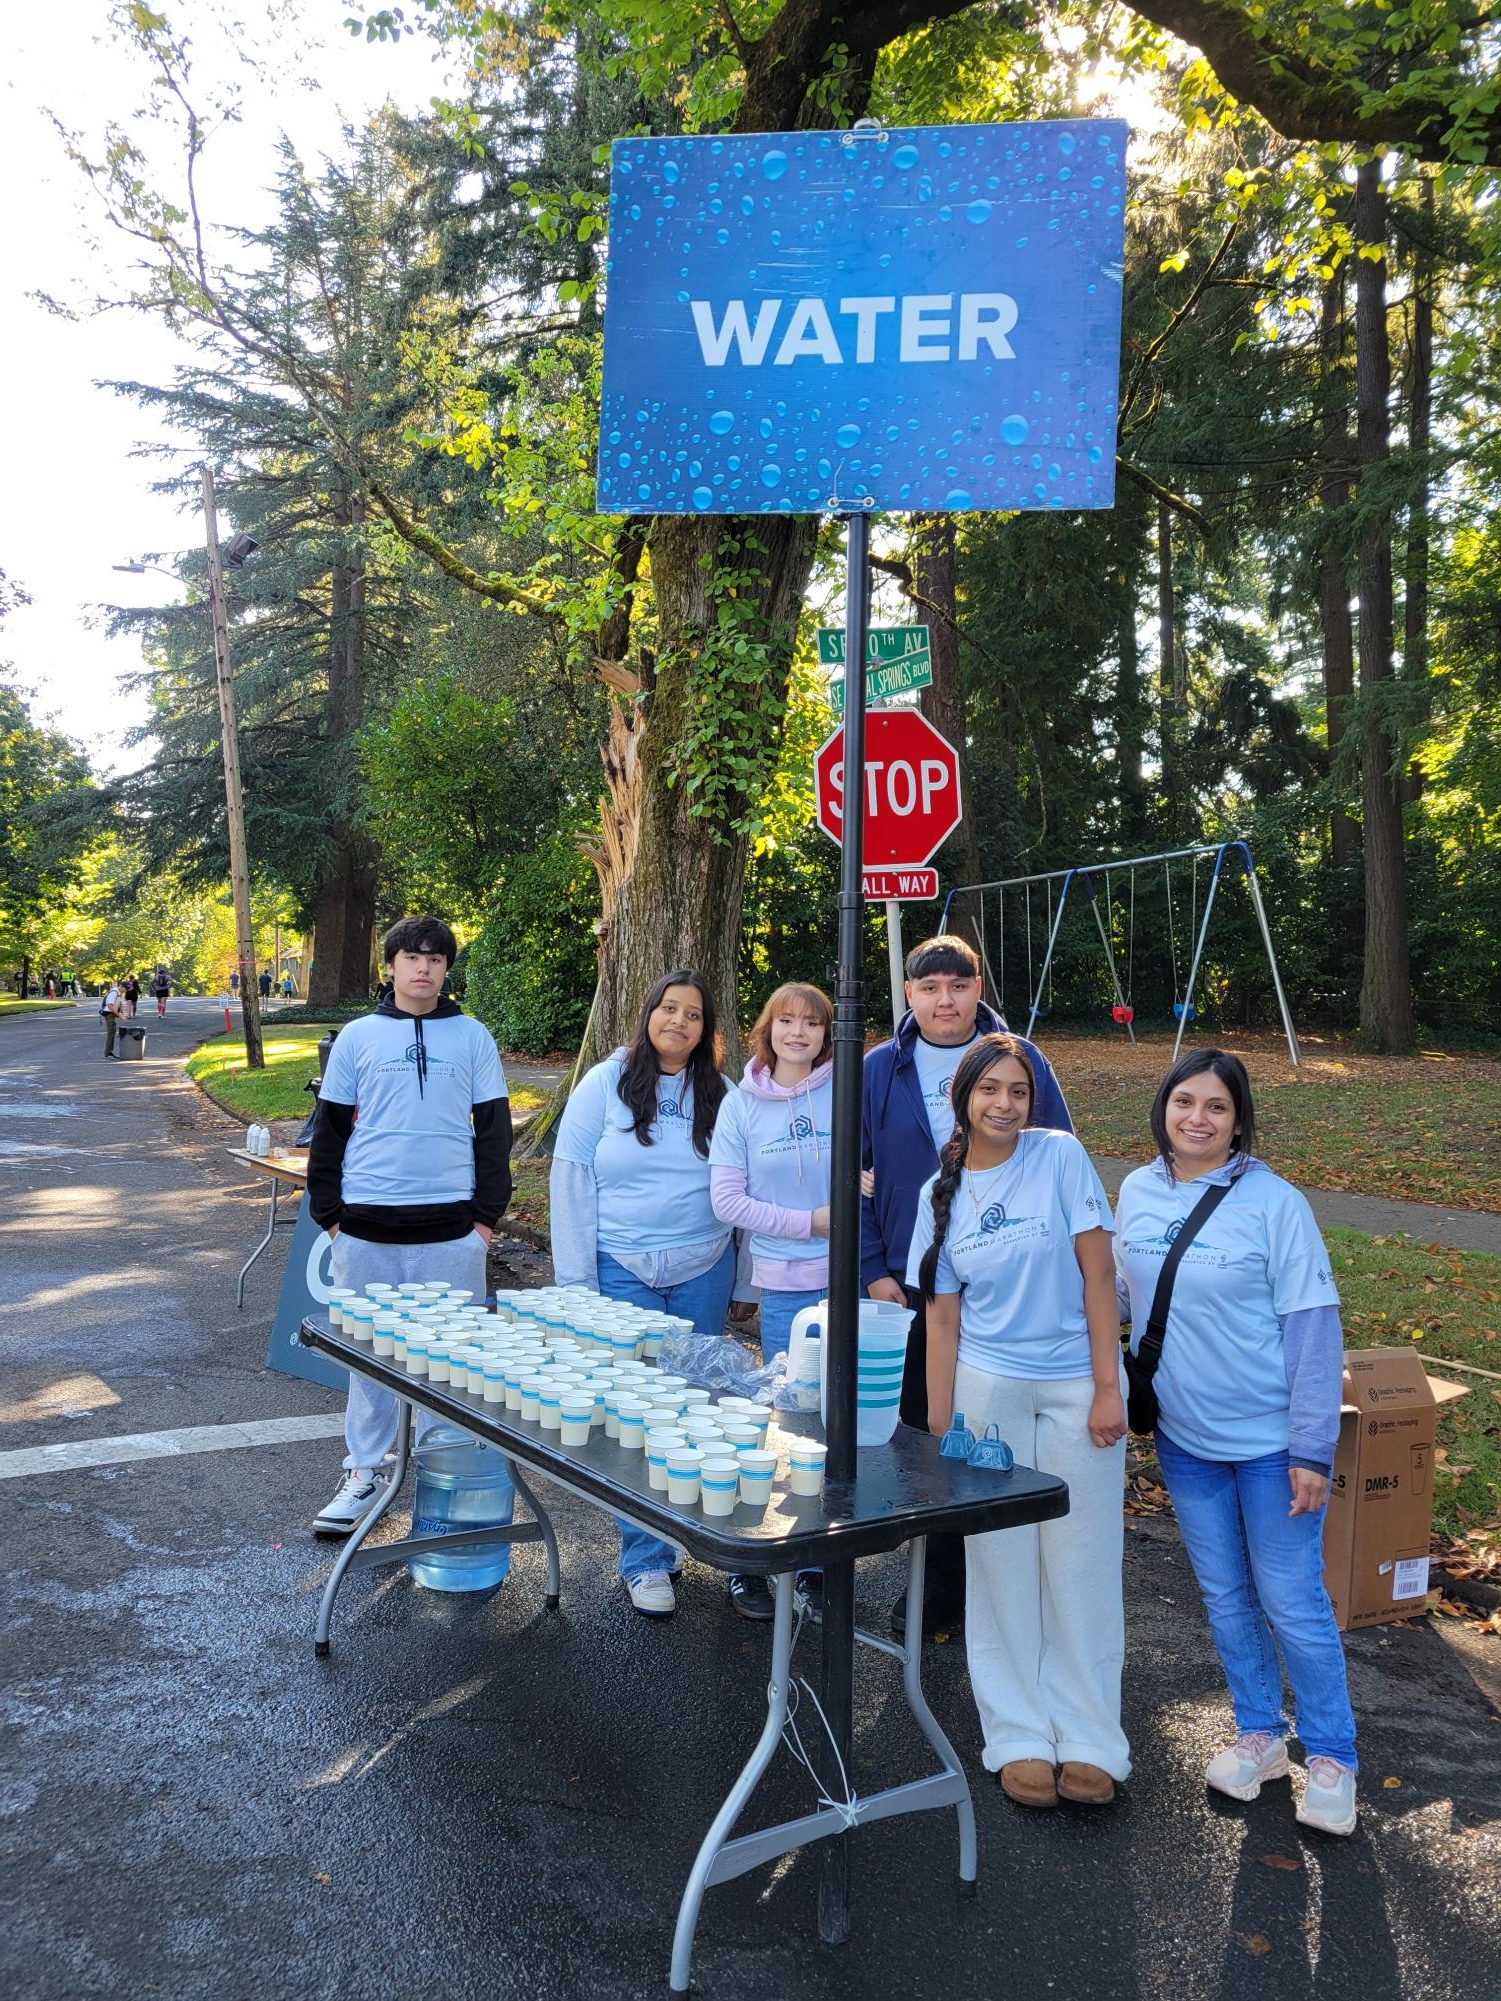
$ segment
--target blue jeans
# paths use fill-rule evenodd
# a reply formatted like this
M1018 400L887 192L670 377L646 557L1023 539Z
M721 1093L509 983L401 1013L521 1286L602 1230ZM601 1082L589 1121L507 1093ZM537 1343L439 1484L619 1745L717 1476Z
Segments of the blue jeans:
M806 1308L816 1305L828 1295L826 1287L812 1290L790 1291L774 1291L763 1288L760 1297L760 1338L763 1364L768 1364L779 1354L785 1353L789 1347L792 1322L797 1313Z
M660 1291L647 1286L607 1253L599 1252L597 1259L597 1283L600 1294L615 1300L692 1319L696 1333L712 1336L723 1335L736 1269L735 1247L732 1239L719 1261L694 1278ZM617 1520L621 1541L619 1574L629 1579L653 1570L670 1571L676 1566L677 1554L672 1546L632 1524Z
M1238 1731L1287 1734L1278 1646L1294 1696L1297 1732L1309 1757L1327 1756L1352 1769L1356 1768L1355 1725L1349 1699L1343 1648L1323 1582L1323 1511L1290 1517L1289 1455L1285 1450L1242 1462L1206 1461L1178 1446L1159 1427L1157 1453L1204 1601L1212 1636L1226 1676Z

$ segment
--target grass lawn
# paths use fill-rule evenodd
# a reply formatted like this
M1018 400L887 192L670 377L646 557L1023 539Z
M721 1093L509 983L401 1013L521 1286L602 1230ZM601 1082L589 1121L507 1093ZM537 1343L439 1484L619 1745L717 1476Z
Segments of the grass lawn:
M1280 1037L1226 1034L1222 1045L1243 1057L1252 1078L1260 1128L1258 1152L1290 1180L1306 1186L1501 1213L1501 1061L1427 1050L1409 1058L1378 1058L1359 1053L1349 1043L1306 1038L1302 1065L1294 1070ZM1152 1097L1171 1056L1171 1037L1163 1033L1130 1046L1124 1039L1048 1037L1043 1022L1038 1037L1060 1077L1080 1136L1093 1151L1143 1161L1151 1152L1148 1121Z
M311 1108L311 1100L304 1087L307 1081L318 1076L317 1044L329 1025L315 1020L292 1027L269 1029L263 1034L264 1071L254 1072L247 1070L242 1034L219 1035L200 1045L187 1059L188 1075L225 1109L253 1121L303 1119ZM513 1112L535 1109L542 1101L542 1094L524 1086L514 1086L510 1092Z
M0 995L0 1015L53 1010L63 1008L70 1008L75 1004L71 998L55 1000L39 999L30 999L23 1001L19 997Z

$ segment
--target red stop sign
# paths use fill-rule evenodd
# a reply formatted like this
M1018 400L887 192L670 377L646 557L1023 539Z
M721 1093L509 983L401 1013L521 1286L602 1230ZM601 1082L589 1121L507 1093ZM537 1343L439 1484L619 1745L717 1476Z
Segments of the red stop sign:
M865 720L865 811L862 868L916 868L927 862L961 821L961 803L957 753L941 734L914 708L869 711ZM840 727L820 747L814 759L818 824L836 843L842 839L844 787L844 729Z

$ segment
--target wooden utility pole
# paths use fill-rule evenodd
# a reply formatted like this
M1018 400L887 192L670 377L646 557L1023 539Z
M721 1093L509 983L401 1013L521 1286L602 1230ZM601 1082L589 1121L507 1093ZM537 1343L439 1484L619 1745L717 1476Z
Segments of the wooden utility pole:
M243 1028L248 1069L264 1068L254 945L236 714L230 664L227 610L218 537L215 488L208 464L202 466L202 476L210 602L221 726L229 849Z

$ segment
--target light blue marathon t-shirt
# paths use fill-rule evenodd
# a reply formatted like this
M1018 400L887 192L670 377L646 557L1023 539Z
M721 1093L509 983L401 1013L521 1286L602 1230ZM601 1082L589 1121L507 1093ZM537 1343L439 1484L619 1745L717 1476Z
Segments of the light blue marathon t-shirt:
M748 1192L754 1200L793 1210L812 1210L829 1203L832 1156L832 1074L789 1095L761 1096L742 1086L727 1095L718 1117L711 1147L711 1166L743 1169ZM791 1262L827 1261L827 1237L789 1238L752 1231L751 1244L754 1257Z
M1178 1267L1155 1384L1163 1428L1171 1440L1198 1457L1239 1462L1289 1448L1290 1399L1281 1318L1301 1310L1339 1304L1328 1256L1305 1196L1263 1163L1254 1158L1189 1246ZM1126 1176L1119 1195L1115 1261L1130 1294L1133 1350L1145 1333L1162 1259L1213 1175L1190 1181L1170 1180L1160 1159Z
M658 1078L658 1116L650 1127L651 1145L641 1145L617 1088L624 1063L617 1054L592 1067L570 1095L554 1146L555 1157L593 1168L596 1183L598 1248L608 1253L637 1253L699 1243L724 1234L726 1226L714 1216L710 1196L710 1164L693 1146L693 1090L686 1073ZM730 1092L739 1088L727 1078Z
M334 1042L320 1090L321 1100L357 1108L357 1116L342 1164L342 1201L349 1205L404 1206L468 1200L475 1193L472 1106L509 1096L494 1038L479 1020L455 1013L421 1019L426 1069L419 1085L416 1029L413 1017L372 1013L345 1026Z
M1083 1145L1070 1134L1046 1128L1026 1128L1011 1159L998 1169L962 1174L951 1207L948 1232L937 1262L936 1292L961 1294L959 1360L996 1375L1034 1380L1078 1378L1092 1373L1082 1277L1073 1239L1089 1229L1114 1227L1105 1191ZM932 1193L936 1175L921 1191L906 1275L908 1286L918 1287L921 1262L933 1238Z
M954 1118L950 1103L950 1090L954 1074L967 1049L979 1034L978 1028L968 1043L952 1046L942 1046L929 1043L919 1034L913 1045L913 1055L925 1112L935 1148L940 1152L953 1133Z

